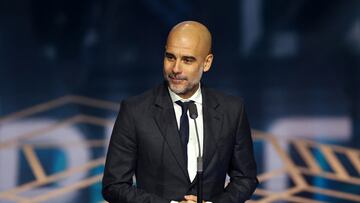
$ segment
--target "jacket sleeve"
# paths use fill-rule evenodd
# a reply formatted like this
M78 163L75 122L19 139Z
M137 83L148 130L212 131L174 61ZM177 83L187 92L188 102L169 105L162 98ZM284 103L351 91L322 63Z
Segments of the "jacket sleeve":
M237 203L244 202L249 199L255 190L258 183L257 176L256 178L257 172L256 163L254 157L253 148L253 144L251 136L251 131L243 104L242 103L241 113L236 132L235 142L232 156L231 161L229 168L228 174L230 177L230 182L225 188L223 193L210 200L215 203Z
M147 193L146 191L136 188L133 184L133 176L135 173L137 157L137 145L135 124L130 107L127 102L123 101L113 129L110 141L106 159L104 174L102 182L102 194L105 200L111 203L169 203L171 200L166 200L154 194Z

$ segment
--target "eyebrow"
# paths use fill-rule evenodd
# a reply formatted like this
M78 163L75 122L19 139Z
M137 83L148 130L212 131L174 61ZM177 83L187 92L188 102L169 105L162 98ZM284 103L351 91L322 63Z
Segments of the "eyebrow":
M195 58L197 57L191 56L185 56L187 55L183 56L180 58L194 61L198 60ZM165 56L170 56L175 58L177 57L173 54L169 52L165 52Z
M196 61L196 58L193 56L183 56L182 59L188 59L186 60Z
M167 52L165 52L165 56L171 56L176 58L174 54Z

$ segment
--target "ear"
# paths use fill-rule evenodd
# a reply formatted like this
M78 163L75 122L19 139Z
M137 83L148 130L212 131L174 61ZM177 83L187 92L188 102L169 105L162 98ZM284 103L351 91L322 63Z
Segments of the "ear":
M204 64L203 71L206 72L210 70L212 64L213 58L213 54L208 54L205 59Z

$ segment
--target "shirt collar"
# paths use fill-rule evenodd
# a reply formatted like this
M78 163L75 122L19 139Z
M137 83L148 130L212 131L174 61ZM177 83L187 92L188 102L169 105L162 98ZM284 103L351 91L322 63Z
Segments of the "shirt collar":
M181 100L179 101L186 102L191 100L195 102L195 103L202 104L202 99L201 86L199 83L199 86L197 90L190 98L186 99L181 98L180 96L175 93L168 87L168 89L172 102L175 103L175 102Z

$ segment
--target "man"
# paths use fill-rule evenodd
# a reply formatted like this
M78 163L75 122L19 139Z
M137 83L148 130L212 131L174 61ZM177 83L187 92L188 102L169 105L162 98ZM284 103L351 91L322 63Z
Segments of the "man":
M201 86L200 81L203 72L209 71L213 60L213 55L211 51L211 34L205 26L197 22L191 21L185 21L175 26L169 33L165 49L164 66L163 70L165 83L141 95L122 101L120 111L115 123L108 150L103 181L103 197L110 202L133 203L156 203L185 202L192 203L196 202L196 159L198 152L194 123L188 116L186 102L194 102L198 110L198 128L202 153L204 158L203 187L203 199L209 202L218 203L239 203L249 199L257 186L256 171L251 135L243 103L240 98L225 95L216 91ZM224 188L226 174L230 175L230 183ZM136 186L133 186L133 174L136 178Z

